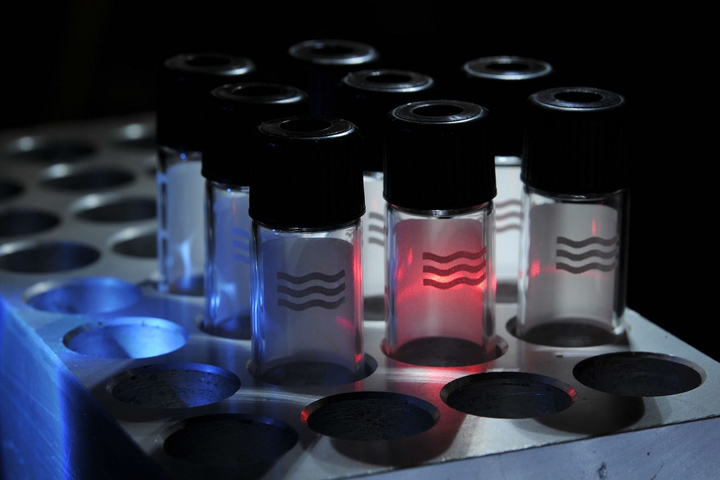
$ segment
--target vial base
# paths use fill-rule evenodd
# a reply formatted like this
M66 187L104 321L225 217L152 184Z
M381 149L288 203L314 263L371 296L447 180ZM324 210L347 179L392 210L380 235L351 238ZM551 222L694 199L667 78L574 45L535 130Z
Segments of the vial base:
M409 341L392 351L387 344L382 345L384 353L395 360L414 365L436 367L458 367L474 365L485 363L496 358L500 355L496 346L489 341L487 347L461 338L443 337L427 337Z
M585 322L575 319L565 319L541 324L529 329L518 337L530 343L549 346L574 348L607 345L616 343L621 336L621 333L610 331L606 327Z
M260 373L254 363L250 362L248 370L254 377L264 382L285 387L296 387L300 388L313 387L338 386L353 383L360 380L364 377L364 370L358 373L339 365L333 363L316 361L299 361L286 363L272 367Z
M200 327L203 331L211 335L226 338L245 340L251 339L252 331L251 316L238 316L209 322L206 318Z
M160 291L164 293L189 296L204 296L204 275L196 275L194 276L186 277L172 283L164 287L160 285Z

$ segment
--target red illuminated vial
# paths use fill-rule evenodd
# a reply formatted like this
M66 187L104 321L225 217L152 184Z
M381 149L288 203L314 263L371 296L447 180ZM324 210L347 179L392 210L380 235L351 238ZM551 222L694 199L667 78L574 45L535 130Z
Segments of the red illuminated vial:
M387 297L385 352L388 356L407 363L430 366L459 366L479 364L487 360L494 350L495 297L494 246L495 219L492 199L495 195L494 159L485 142L488 113L481 105L457 101L421 101L404 105L393 110L388 133L385 179L385 197L387 201L386 275Z

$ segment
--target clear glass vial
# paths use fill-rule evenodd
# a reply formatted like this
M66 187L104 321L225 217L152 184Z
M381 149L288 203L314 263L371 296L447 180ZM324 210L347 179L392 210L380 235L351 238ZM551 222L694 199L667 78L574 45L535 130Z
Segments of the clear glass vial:
M251 256L253 262L251 291L252 301L252 358L248 367L252 375L270 383L298 386L343 384L356 381L365 373L361 249L361 218L365 211L358 127L348 120L299 116L263 122L258 129L261 148L254 163L249 213L252 219Z
M533 94L528 98L522 173L523 189L519 297L516 331L519 337L533 343L558 346L580 347L612 343L623 333L626 295L629 190L626 169L626 147L625 98L615 92L589 87L562 87L547 89Z
M494 200L496 212L496 257L497 301L503 303L517 303L518 292L521 208L521 198L523 187L520 175L523 140L523 124L525 103L529 95L549 87L555 76L555 68L544 60L512 55L483 56L467 61L462 65L459 84L461 88L460 97L488 108L493 115L493 145L496 169L497 196Z
M437 84L433 78L428 75L408 70L379 68L367 69L349 73L341 80L337 97L337 113L339 117L350 120L358 126L363 134L363 174L365 194L366 212L363 218L363 289L365 302L364 309L366 320L384 320L385 278L385 203L383 196L383 164L384 146L383 129L387 115L394 108L408 102L424 99L434 98L438 91Z
M389 357L411 364L430 366L462 366L482 363L490 359L495 351L494 198L496 194L494 163L491 147L489 110L474 103L452 100L431 100L407 103L392 110L387 120L386 159L384 173L384 194L387 204L386 260L387 264L386 334L382 349Z
M205 253L204 212L205 181L201 173L203 138L205 134L203 104L213 88L253 73L257 69L250 59L214 53L195 54L180 54L165 60L158 74L156 119L156 134L158 145L158 167L157 171L158 199L158 229L157 234L159 267L158 290L163 293L202 296Z
M285 116L307 114L309 102L306 92L289 85L261 82L244 82L224 85L213 90L208 105L206 119L209 129L202 159L202 175L206 178L205 199L206 238L205 281L205 315L202 322L203 330L214 335L242 339L251 339L250 260L250 242L251 220L248 213L251 172L251 163L255 155L255 130L262 121Z
M311 103L310 110L312 115L317 116L333 117L337 116L336 107L336 95L339 84L344 75L352 71L369 68L378 63L380 58L379 52L374 46L361 42L339 38L323 38L319 39L308 39L291 45L288 50L288 54L290 61L288 76L292 83L297 85L309 94Z

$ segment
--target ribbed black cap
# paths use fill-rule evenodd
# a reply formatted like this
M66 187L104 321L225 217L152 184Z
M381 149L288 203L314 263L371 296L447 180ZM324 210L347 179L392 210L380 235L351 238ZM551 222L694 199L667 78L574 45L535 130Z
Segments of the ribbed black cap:
M318 116L336 116L336 92L341 79L346 73L375 66L379 60L379 52L372 45L352 40L333 38L325 39L309 39L290 46L288 50L289 70L286 75L288 82L308 92L311 104L311 114Z
M628 187L628 178L626 170L627 140L626 117L626 100L622 95L602 89L587 87L563 87L547 89L528 96L526 104L525 140L521 174L522 181L528 186L550 193L577 195L610 193Z
M251 218L272 228L331 228L359 219L365 212L364 190L360 152L361 135L357 126L348 120L333 118L322 118L307 116L297 116L263 122L257 129L259 149L253 165L253 176L250 189L249 212Z
M279 118L309 114L309 102L307 93L293 86L275 83L245 82L224 85L214 89L208 95L205 119L206 137L202 152L202 175L209 180L233 185L244 186L250 185L251 169L251 161L257 154L252 149L255 145L256 127L264 121Z
M386 120L386 131L384 177L384 197L390 203L400 207L417 210L447 210L467 208L480 205L493 199L496 195L496 184L492 146L490 115L487 109L474 103L454 100L428 100L404 104L392 110Z
M526 99L531 94L549 87L555 72L554 68L546 61L526 57L509 55L483 57L471 60L463 64L461 71L460 92L461 99L477 103L489 109L492 113L495 136L494 151L496 156L521 156L523 145L523 118Z
M337 94L337 116L351 120L360 128L364 135L363 161L364 171L383 172L383 152L384 148L383 129L386 117L392 109L405 103L436 97L438 91L437 82L429 75L407 70L379 68L380 69L366 69L346 74L342 79Z
M156 108L156 137L159 145L185 150L201 151L202 138L204 130L200 127L205 120L199 113L201 96L208 94L212 89L224 84L247 79L257 70L253 61L247 58L218 53L187 53L170 57L164 61L157 75Z

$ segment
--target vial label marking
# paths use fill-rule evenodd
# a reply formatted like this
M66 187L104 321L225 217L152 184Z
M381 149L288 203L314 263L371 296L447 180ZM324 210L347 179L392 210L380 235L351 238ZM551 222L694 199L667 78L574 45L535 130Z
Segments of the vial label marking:
M345 291L346 287L344 279L346 271L342 270L335 274L329 275L319 272L315 272L300 276L296 276L283 272L277 272L277 277L278 281L277 292L279 297L277 302L278 306L288 308L296 311L300 311L315 307L318 307L330 310L335 309L344 303L346 299L344 295L338 299L330 300ZM298 299L303 299L312 295L319 295L329 300L324 300L316 298L300 303L279 296L286 295ZM303 287L306 284L313 281L322 283L319 285L314 285ZM298 288L280 283L285 282L290 284L300 286ZM339 285L332 285L339 281L343 281Z
M501 233L512 230L520 231L521 213L521 201L518 199L510 199L505 201L495 202L496 212L496 233Z
M609 239L605 239L598 237L589 237L578 242L566 237L558 236L557 243L556 257L566 259L569 263L559 259L556 263L556 269L566 271L572 274L580 274L592 270L596 270L607 272L614 270L617 264L617 258L619 250L618 245L618 236ZM581 251L590 245L602 247L611 247L611 250L604 250L600 248L594 248L590 250ZM581 263L585 260L600 260L583 264ZM608 260L612 261L609 263L600 263Z
M232 237L231 241L232 249L232 258L235 260L250 265L250 235L247 230L239 228L232 228Z
M423 260L436 263L443 264L443 267L457 260L480 260L480 263L473 265L466 263L458 263L447 268L440 268L431 264L427 264L423 265L423 273L431 274L423 277L423 285L443 290L452 288L459 285L477 286L486 280L486 248L484 248L478 252L458 251L449 255L443 256L428 252L423 252ZM449 281L445 281L449 277L459 272L466 272L469 274L481 273L479 277L472 278L468 275L463 276L459 276Z
M368 230L367 239L368 243L377 245L383 248L385 243L384 240L385 234L384 217L382 214L375 212L368 212Z

